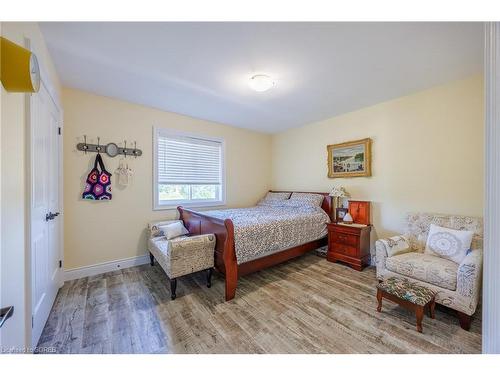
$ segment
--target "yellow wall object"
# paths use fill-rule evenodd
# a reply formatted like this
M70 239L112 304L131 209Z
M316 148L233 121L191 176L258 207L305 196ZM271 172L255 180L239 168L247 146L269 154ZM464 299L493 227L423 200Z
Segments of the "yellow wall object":
M38 64L35 55L30 51L12 42L5 38L0 37L0 79L6 91L11 92L37 92L39 88L39 77Z

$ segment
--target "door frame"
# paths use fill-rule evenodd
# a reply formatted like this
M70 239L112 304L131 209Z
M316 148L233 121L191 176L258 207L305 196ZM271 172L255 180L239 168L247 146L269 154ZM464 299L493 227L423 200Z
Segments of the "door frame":
M489 354L500 353L500 281L498 277L498 270L500 266L500 234L498 230L500 222L500 107L497 102L500 97L500 22L486 22L485 28L484 70L485 94L485 136L484 140L485 146L484 156L485 160L485 175L484 182L485 186L484 223L483 289L482 344L482 351Z
M31 115L32 102L34 94L29 94L25 96L25 115L26 129L25 134L26 150L25 154L26 166L25 170L26 186L26 236L27 255L26 264L27 269L26 282L27 295L26 300L26 342L31 344L32 348L36 347L39 342L35 342L33 335L33 288L32 245L32 218L31 214L33 182L32 179L32 170L31 157L33 153L33 146L31 137L33 125ZM64 266L64 218L63 195L63 115L62 104L54 85L43 64L43 62L38 59L41 79L41 84L45 87L59 114L59 126L61 130L61 134L57 137L59 166L58 175L58 180L59 190L58 194L60 215L57 221L59 234L58 245L59 258ZM24 40L25 47L38 55L40 51L34 46L32 46L30 38L25 37ZM58 271L57 279L59 288L64 284L63 266Z

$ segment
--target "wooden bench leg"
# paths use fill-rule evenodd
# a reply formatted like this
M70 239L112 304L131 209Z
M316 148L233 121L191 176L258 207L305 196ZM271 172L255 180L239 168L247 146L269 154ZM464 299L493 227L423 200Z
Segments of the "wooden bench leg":
M213 268L209 268L207 271L207 287L210 288L211 286L211 280L213 272Z
M435 319L435 299L433 298L429 304L429 315L431 319Z
M422 328L422 322L424 314L424 306L418 306L415 311L416 311L416 323L417 331L421 333L422 333L423 329Z
M382 291L379 289L377 289L377 299L378 303L377 310L379 312L381 312L382 306Z
M151 266L154 266L154 261L155 259L152 253L151 252L149 253L150 261Z
M175 300L176 296L177 280L178 279L174 278L170 280L171 295L171 299L174 300Z

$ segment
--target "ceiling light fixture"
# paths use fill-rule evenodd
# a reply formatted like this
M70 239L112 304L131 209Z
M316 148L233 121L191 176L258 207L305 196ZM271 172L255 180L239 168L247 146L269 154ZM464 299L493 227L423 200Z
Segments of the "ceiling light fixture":
M264 92L270 89L275 85L275 81L269 76L268 75L258 74L260 75L255 75L250 78L249 83L250 88L258 92Z

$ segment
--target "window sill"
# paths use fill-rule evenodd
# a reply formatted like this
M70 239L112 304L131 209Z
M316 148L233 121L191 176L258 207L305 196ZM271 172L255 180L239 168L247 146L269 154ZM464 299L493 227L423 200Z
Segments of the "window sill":
M155 204L153 208L154 211L169 210L173 210L177 209L178 205L186 208L202 208L221 207L226 205L226 201L218 201L216 202L185 202L183 203L181 202L169 204Z

